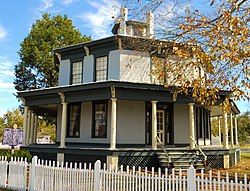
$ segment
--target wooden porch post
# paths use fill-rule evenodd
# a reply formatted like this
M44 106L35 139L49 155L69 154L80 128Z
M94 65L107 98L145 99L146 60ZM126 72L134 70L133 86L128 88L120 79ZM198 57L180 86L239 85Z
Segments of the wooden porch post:
M234 145L234 133L233 130L234 132L233 125L233 120L232 111L230 114L230 135L231 147L235 146Z
M194 125L195 127L194 122L194 103L188 103L189 109L189 123L190 131L190 135L193 139L194 141L195 139L195 134ZM195 145L191 138L190 139L190 148L193 149L195 148Z
M237 118L235 114L234 116L235 130L235 141L236 145L239 145L238 138L238 133L237 122Z
M27 143L26 139L27 141L27 127L28 113L28 106L24 106L24 116L23 129L24 133L23 140L24 145L28 144Z
M227 113L223 108L222 111L223 109L222 114L223 129L223 146L224 148L228 148L228 130L227 117Z
M116 147L116 127L117 129L116 124L116 104L117 98L111 98L111 136L110 145L110 149L115 149Z
M34 124L34 130L33 139L33 143L36 143L37 135L38 119L37 113L36 115L35 113Z
M152 149L155 150L157 149L157 104L156 106L157 102L158 101L153 100L152 102L151 100L152 106Z
M26 143L29 144L30 144L30 135L31 123L31 119L32 113L30 109L28 112L28 115L27 126L27 130Z
M35 115L32 111L31 115L31 119L30 132L29 143L32 144L33 144L34 129L34 119Z
M220 147L222 145L221 142L221 129L220 116L217 117L218 121L218 132L220 141L219 143Z
M61 130L60 145L59 147L61 148L65 148L66 131L67 121L67 103L65 101L65 95L63 93L59 93L61 99L62 109L62 115Z

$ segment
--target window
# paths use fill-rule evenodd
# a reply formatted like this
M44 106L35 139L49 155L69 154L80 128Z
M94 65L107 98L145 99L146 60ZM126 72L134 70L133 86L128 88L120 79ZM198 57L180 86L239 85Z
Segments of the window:
M72 77L71 81L73 85L74 84L82 83L82 75L83 67L82 69L83 64L82 66L82 61L77 61L79 62L73 62L72 65Z
M107 56L103 56L105 57L100 57L96 58L96 67L95 80L98 81L102 81L107 80Z
M196 107L196 114L195 119L196 117L196 123L197 137L200 138L210 138L210 130L211 132L210 125L210 111L205 109L205 108Z
M80 119L81 103L75 103L77 104L72 104L68 105L68 120L67 133L67 137L79 137L80 135Z
M196 111L196 126L198 138L203 138L203 131L202 116L202 108L198 108L197 106Z
M93 124L93 137L102 138L106 138L107 136L107 102L100 102L96 103L93 103L93 117L94 115Z

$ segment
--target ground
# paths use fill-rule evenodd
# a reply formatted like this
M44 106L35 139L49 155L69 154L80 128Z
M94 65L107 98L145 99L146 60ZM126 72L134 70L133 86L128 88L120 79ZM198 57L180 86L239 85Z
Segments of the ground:
M221 177L225 178L226 176L226 172L229 172L229 177L235 177L235 173L239 173L238 174L239 179L243 180L244 178L244 174L250 175L250 153L242 153L241 156L241 162L233 167L232 167L229 169L214 169L212 170L213 174L213 177L216 177L218 173L218 171L220 171Z

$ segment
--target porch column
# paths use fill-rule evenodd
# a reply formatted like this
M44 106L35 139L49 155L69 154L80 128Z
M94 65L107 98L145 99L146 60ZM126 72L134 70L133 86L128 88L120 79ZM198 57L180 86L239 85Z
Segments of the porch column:
M27 143L26 139L27 141L27 127L28 113L28 106L24 106L24 116L23 129L24 133L23 140L24 145L28 144Z
M152 106L152 149L155 150L157 149L157 104L156 106L157 102L158 101L153 100L152 102L151 100Z
M220 141L219 142L220 147L221 145L221 127L220 120L220 116L217 117L218 121L218 129L219 139Z
M65 95L63 93L59 93L61 99L62 109L61 130L60 144L59 148L65 148L66 133L67 121L67 103L65 101Z
M34 130L33 139L33 143L36 143L37 135L38 119L38 117L35 113L34 120Z
M34 119L35 115L32 111L31 118L30 132L29 143L32 144L33 144L33 140L34 130Z
M27 134L26 139L27 144L30 144L29 139L30 141L30 134L31 120L31 116L32 114L30 109L28 112L27 130Z
M233 127L233 117L231 112L230 115L230 133L231 147L235 146L234 145L234 133L233 130L234 132Z
M116 112L117 107L116 102L117 102L117 98L111 98L111 136L110 145L110 149L115 149L116 147L116 127L117 129L116 122L116 116L117 110Z
M228 148L228 131L227 116L227 112L223 109L222 108L223 112L222 110L222 116L223 130L223 146L224 148Z
M238 131L237 128L238 130L237 125L237 118L235 114L234 116L235 130L235 142L237 146L239 145L238 138Z
M190 136L194 139L192 140L190 137L190 148L193 149L195 148L195 142L194 144L193 140L195 140L195 129L194 125L195 127L194 122L194 103L188 103L189 109L189 122L190 132Z

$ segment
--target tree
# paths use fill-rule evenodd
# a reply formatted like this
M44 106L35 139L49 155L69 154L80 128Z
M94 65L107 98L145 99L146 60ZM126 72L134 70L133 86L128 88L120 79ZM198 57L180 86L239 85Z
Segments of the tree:
M37 137L51 136L50 137L52 142L56 142L56 123L55 119L51 119L45 118L47 119L39 118L38 120L38 124Z
M48 14L44 14L40 20L38 20L33 24L30 32L20 45L21 45L21 49L18 53L20 58L20 62L15 66L15 75L16 77L14 81L15 87L18 91L46 87L50 87L58 85L58 80L59 66L58 62L54 62L54 58L53 49L73 44L75 44L91 40L91 38L86 36L87 35L82 36L79 30L75 29L73 25L71 20L66 16L52 16Z
M249 112L245 112L241 114L241 115L237 117L238 123L239 140L242 141L246 141L247 139L250 135L250 112L248 111Z
M133 0L129 0L124 2L126 3L133 1L132 9L135 8L133 14L140 15L138 12L149 11L153 11L156 17L155 19L156 37L160 39L166 40L173 43L169 47L169 43L164 44L160 43L153 50L151 45L140 44L140 47L145 47L152 53L161 51L161 58L152 54L153 58L154 70L151 74L160 81L167 87L174 86L178 89L178 93L185 94L190 94L190 89L192 89L192 96L197 102L208 105L215 104L218 97L216 93L222 90L226 90L231 91L236 100L243 99L250 100L250 71L250 66L249 62L250 58L250 30L249 26L250 18L250 5L248 0L225 0L219 1L211 0L205 10L199 8L185 7L182 0L182 5L175 0L149 0L145 1L139 0L136 4ZM186 77L189 69L193 69L197 71L197 76L190 78ZM228 98L223 104L229 106ZM166 76L171 76L169 80L165 80ZM202 75L203 71L207 75Z

